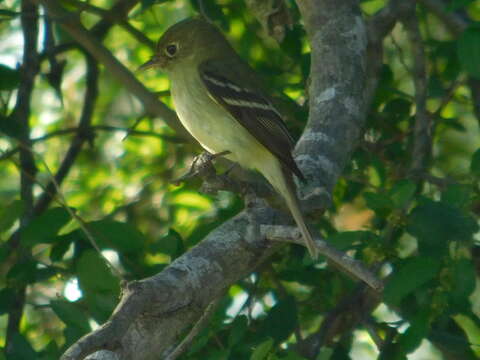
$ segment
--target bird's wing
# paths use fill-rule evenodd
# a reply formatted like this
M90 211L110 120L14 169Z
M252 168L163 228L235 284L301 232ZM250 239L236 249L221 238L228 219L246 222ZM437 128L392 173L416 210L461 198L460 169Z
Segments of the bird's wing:
M212 61L206 61L199 66L200 76L210 95L215 101L221 105L264 146L273 154L291 171L303 181L304 177L294 160L291 154L294 142L284 123L281 115L275 108L265 95L263 95L261 89L250 86L240 85L241 81L236 81L231 78L227 78L225 69L220 65Z

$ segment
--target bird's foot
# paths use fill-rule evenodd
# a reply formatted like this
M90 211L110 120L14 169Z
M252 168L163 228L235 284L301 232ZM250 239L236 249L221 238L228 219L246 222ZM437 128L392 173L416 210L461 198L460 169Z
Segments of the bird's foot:
M219 153L213 154L206 152L204 152L196 156L193 160L190 168L187 173L178 178L173 180L172 183L179 185L178 184L189 179L197 176L206 177L215 176L216 174L215 170L212 163L216 158L226 155L230 153L230 151L224 151Z

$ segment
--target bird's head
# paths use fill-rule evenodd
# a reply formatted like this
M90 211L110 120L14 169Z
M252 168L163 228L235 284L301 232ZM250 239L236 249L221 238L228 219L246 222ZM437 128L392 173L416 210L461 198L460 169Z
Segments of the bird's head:
M170 27L162 36L158 42L156 51L152 58L140 67L140 70L157 67L167 72L171 71L174 67L187 64L192 65L197 65L206 60L212 58L215 54L220 55L225 52L222 48L231 47L223 36L215 26L199 18L188 18Z

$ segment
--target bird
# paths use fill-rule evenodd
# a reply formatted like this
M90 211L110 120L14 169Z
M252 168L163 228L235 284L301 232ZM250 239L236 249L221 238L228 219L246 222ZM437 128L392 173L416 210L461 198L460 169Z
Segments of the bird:
M305 244L312 258L317 259L318 251L300 208L293 175L305 182L305 178L292 156L294 141L285 124L283 116L274 105L272 99L264 89L259 75L239 56L225 37L215 25L199 17L185 19L169 27L160 38L153 56L139 69L157 68L166 73L170 81L170 88L174 106L181 123L206 151L212 154L225 153L225 157L245 168L259 171L284 199L304 239Z

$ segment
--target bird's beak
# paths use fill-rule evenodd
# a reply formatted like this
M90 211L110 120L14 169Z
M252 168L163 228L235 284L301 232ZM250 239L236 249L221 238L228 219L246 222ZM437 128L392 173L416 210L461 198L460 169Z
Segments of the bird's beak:
M159 57L157 56L153 56L150 60L146 62L137 69L137 72L143 71L149 69L153 67L161 67L161 62Z

